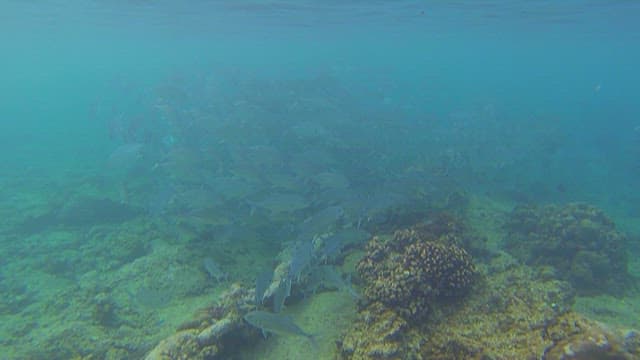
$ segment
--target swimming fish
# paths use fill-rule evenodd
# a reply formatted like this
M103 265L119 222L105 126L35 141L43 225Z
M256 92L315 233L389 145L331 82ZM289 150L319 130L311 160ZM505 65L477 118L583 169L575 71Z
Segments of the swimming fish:
M304 331L296 324L293 321L289 316L262 311L253 311L248 313L244 316L244 320L254 327L261 329L263 333L268 332L280 335L289 335L302 336L308 339L314 347L318 347L314 336Z
M299 281L301 276L302 271L312 262L313 255L314 249L312 241L308 239L304 239L296 243L293 248L287 278L293 280Z
M264 271L259 274L256 279L255 294L255 306L259 306L263 304L264 296L265 293L271 283L273 276L273 270L267 270L269 271Z
M315 278L325 286L328 287L337 289L338 291L342 291L347 293L355 299L360 299L361 295L354 289L350 282L350 279L345 280L342 276L334 266L319 266L315 271Z
M221 270L219 266L213 259L209 258L205 258L203 261L203 266L208 275L217 282L220 282L228 280L228 275Z
M281 279L278 287L273 295L273 309L274 313L279 313L282 309L284 307L284 303L287 297L289 297L291 292L291 283L292 283L291 279Z

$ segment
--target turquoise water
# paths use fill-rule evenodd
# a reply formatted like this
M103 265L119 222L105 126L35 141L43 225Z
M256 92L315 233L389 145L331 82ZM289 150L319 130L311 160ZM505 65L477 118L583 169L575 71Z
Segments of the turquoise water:
M96 357L137 359L234 281L251 287L256 274L303 237L361 227L371 233L393 229L390 210L427 217L433 209L460 210L451 193L511 207L518 204L586 202L603 209L628 236L629 251L640 251L635 241L640 233L638 179L640 172L640 46L640 4L632 1L493 1L296 1L201 1L185 4L163 1L0 2L0 317L0 359ZM228 276L228 280L213 281L202 263L211 257ZM332 205L341 209L339 218L321 218L312 228L307 220L324 216ZM631 260L628 271L637 274L639 266Z

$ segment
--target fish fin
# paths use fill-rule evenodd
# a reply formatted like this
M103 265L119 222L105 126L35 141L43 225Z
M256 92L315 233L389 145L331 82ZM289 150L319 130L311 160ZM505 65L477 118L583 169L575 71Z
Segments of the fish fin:
M250 208L249 212L249 216L253 216L255 214L257 207L257 206L256 202L252 201L251 201L247 199L245 202L249 207Z
M355 289L351 286L348 287L348 292L351 296L353 299L358 300L362 299L362 295Z
M319 346L317 341L318 335L316 334L309 334L306 336L307 338L311 344L315 352L317 353L319 349Z
M286 288L286 294L285 299L291 295L291 286L292 284L291 279L287 279L285 284Z

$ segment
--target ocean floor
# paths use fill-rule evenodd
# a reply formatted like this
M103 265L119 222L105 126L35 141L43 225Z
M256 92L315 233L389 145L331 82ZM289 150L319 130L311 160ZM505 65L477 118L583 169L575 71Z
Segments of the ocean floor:
M282 336L272 335L252 349L241 355L244 360L256 359L275 360L279 359L286 360L300 359L301 353L308 354L308 359L334 359L336 349L336 341L340 340L343 333L356 318L356 305L353 298L344 292L333 291L320 293L286 309L286 314L290 315L299 326L307 332L313 335L317 343L317 347L304 337Z
M640 293L636 292L631 292L623 297L616 297L607 295L603 295L591 297L577 297L573 308L577 312L583 314L587 317L610 325L626 328L640 329ZM636 255L630 256L628 268L629 273L640 279L640 257Z
M141 357L159 341L170 334L199 309L209 304L234 281L252 282L253 273L245 270L269 264L279 249L248 235L245 242L218 243L215 239L194 239L188 227L174 226L155 219L140 217L115 223L26 228L21 225L50 212L52 199L43 188L5 188L3 192L12 192L2 203L4 228L0 244L0 290L3 295L0 299L0 359L65 359L86 357L120 359ZM229 280L218 282L210 278L203 266L203 258L215 258L229 274ZM84 189L89 195L97 189Z
M195 313L215 301L218 296L234 282L252 288L255 270L272 265L281 248L277 242L263 242L258 234L245 234L242 241L226 241L219 239L198 237L182 223L172 224L144 217L107 224L56 226L34 229L19 227L33 217L48 213L52 202L40 187L40 192L31 189L11 190L12 196L3 199L3 223L5 230L0 241L0 288L3 295L0 300L0 359L112 359L141 358L162 339L175 332L182 323L193 318ZM299 359L300 353L313 353L319 359L334 359L337 342L357 315L355 299L343 292L326 291L317 293L287 307L283 313L291 316L298 325L317 339L317 349L304 337L270 335L250 348L238 352L238 359ZM621 298L606 296L576 298L574 309L590 318L616 326L640 329L640 293ZM473 197L470 202L467 221L480 234L486 236L488 249L499 249L504 236L501 224L512 205L483 197ZM216 281L209 277L202 264L206 257L214 258L228 274L228 280ZM632 257L631 272L640 277L640 261ZM348 272L355 262L352 258L344 266Z
M618 327L640 329L640 292L631 291L623 297L618 297L603 295L591 297L581 296L576 296L573 310L591 319ZM496 250L500 248L504 239L505 235L502 225L514 204L502 202L483 196L472 197L469 214L467 219L473 228L487 238L487 248ZM618 219L613 218L618 228L625 232L632 238L640 238L640 221L633 218L626 217ZM640 256L630 255L628 269L630 274L640 279Z

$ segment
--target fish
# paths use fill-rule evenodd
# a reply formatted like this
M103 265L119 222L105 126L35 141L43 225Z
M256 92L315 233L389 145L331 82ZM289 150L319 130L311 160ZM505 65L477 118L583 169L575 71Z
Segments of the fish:
M353 299L358 300L363 297L351 286L350 277L344 279L340 272L333 266L327 265L314 267L312 270L308 281L306 282L304 292L315 294L320 289L335 290L348 293Z
M213 190L203 187L199 187L182 191L176 195L175 201L177 205L185 210L186 212L195 216L204 216L222 203L223 199Z
M285 299L290 296L291 288L291 283L292 283L291 279L284 279L279 282L277 290L273 293L273 309L274 313L279 313L284 306Z
M371 238L371 234L363 230L355 228L347 228L349 229L344 229L334 235L339 237L344 247L346 247L360 244L365 242Z
M366 224L377 225L382 224L388 221L388 214L392 209L399 208L410 200L408 197L398 193L389 192L387 193L376 193L369 196L361 202L358 214L358 220L356 228L360 229L362 225Z
M129 221L143 214L143 209L132 206L106 198L98 198L82 196L66 203L63 207L52 214L52 219L56 221L51 225L78 226L92 226L106 224L117 224Z
M292 251L291 260L289 265L289 269L287 277L292 280L294 279L299 280L301 274L305 267L310 264L312 259L314 250L312 241L308 240L303 240L296 243Z
M160 217L167 214L169 206L174 199L176 193L175 189L169 181L165 179L157 180L155 186L153 187L152 194L146 207L147 214L152 217Z
M119 168L117 169L129 170L138 164L138 163L143 157L143 145L138 143L130 143L121 145L114 150L109 156L107 161L107 165L110 169Z
M218 177L210 180L210 186L223 198L228 201L238 201L247 197L255 192L259 189L259 183L247 180L237 177Z
M291 127L291 131L294 136L300 139L309 140L313 138L318 138L329 137L330 135L326 128L317 122L313 121L303 121Z
M308 236L312 237L317 234L323 234L329 231L333 231L342 221L345 215L345 211L343 207L335 204L317 212L303 221L298 227L300 231L301 236Z
M333 258L338 257L344 245L341 238L335 234L322 239L322 246L320 250L322 262L327 262Z
M250 215L254 214L257 209L262 209L272 214L279 214L277 215L287 214L302 210L306 208L311 204L303 197L297 194L289 193L274 193L257 202L247 201L251 207Z
M307 333L296 324L293 321L289 316L277 314L257 310L245 314L244 319L246 322L255 327L260 329L264 334L267 332L279 335L286 335L301 336L307 338L315 349L317 345L314 335Z
M320 278L324 286L336 288L339 291L347 293L355 299L360 299L361 295L353 288L348 278L346 281L334 266L321 266L317 269L320 274Z
M219 266L213 259L209 258L205 258L203 261L203 266L208 275L217 282L225 281L228 279L228 275L221 270Z
M343 174L331 172L323 172L315 175L312 179L313 182L322 188L348 188L350 184L349 181Z
M344 229L334 234L322 239L322 248L320 249L321 257L324 261L327 261L338 256L343 249L348 246L361 243L370 238L371 236L368 232L358 229L350 228L348 229Z
M262 305L263 303L265 293L271 283L273 276L273 270L262 271L256 278L255 295L255 302L256 306Z

